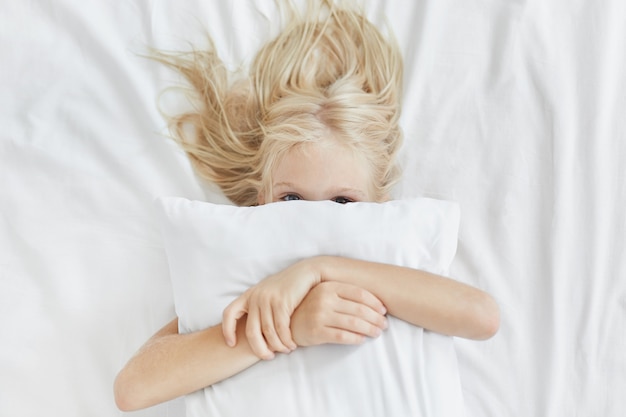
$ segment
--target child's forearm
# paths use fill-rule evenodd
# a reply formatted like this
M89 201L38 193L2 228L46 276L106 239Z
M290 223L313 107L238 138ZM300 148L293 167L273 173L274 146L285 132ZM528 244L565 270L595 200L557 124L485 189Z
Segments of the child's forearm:
M408 268L338 257L322 256L310 260L320 274L322 281L338 281L359 286L369 291L382 301L390 314L418 326L444 334L473 339L487 339L497 332L499 325L499 308L491 296L484 292L456 281L426 272Z
M251 366L260 360L250 349L245 336L245 320L239 323L237 331L239 343L233 348L227 346L224 342L221 325L215 326L205 330L188 334L178 334L177 319L167 325L151 338L128 363L117 376L114 388L116 403L121 410L128 411L148 407L195 391L225 379Z

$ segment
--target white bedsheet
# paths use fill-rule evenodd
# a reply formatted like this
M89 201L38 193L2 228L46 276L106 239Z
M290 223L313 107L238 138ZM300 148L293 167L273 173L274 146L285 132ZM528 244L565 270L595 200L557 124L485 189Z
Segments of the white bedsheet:
M458 254L452 266L452 276L483 288L496 296L503 314L499 335L486 342L456 341L464 393L469 416L623 416L626 412L626 235L626 3L622 0L419 0L392 1L372 0L368 9L377 23L385 12L405 53L406 73L403 124L407 138L401 155L405 173L395 197L425 196L459 201L462 214ZM267 21L246 2L138 0L113 2L66 0L3 1L0 5L0 338L0 416L118 416L111 389L114 376L130 355L174 314L165 256L151 205L155 196L174 195L195 199L224 200L195 178L184 155L162 135L166 128L155 104L160 90L179 81L178 76L155 63L137 56L147 45L174 49L202 40L203 26L215 37L221 54L233 67L248 60L270 30ZM177 416L183 413L180 400L135 413L139 416ZM261 11L271 11L270 2L258 0ZM167 95L163 104L171 110L177 103Z

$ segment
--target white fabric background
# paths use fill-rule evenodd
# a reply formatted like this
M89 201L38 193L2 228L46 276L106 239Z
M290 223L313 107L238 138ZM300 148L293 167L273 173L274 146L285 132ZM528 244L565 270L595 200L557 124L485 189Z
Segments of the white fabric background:
M621 0L437 0L371 1L368 9L377 23L385 13L403 49L406 66L403 124L407 138L401 156L405 173L395 197L429 196L459 201L462 216L458 254L452 266L452 276L485 289L496 297L502 309L502 329L487 343L456 340L466 401L471 416L622 416L626 410L622 397L626 389L626 179L626 75L626 3ZM140 0L112 2L67 0L32 0L0 3L0 318L0 416L105 416L122 414L114 407L111 385L117 371L142 342L172 316L173 308L166 261L153 212L152 199L163 194L218 201L219 197L196 180L183 154L161 135L166 128L155 104L160 90L179 81L177 75L138 55L147 44L165 48L182 48L187 40L201 44L203 26L215 37L221 54L234 66L245 63L270 30L267 22L246 2ZM139 416L181 415L179 401L135 413ZM271 10L270 2L258 0L260 10ZM176 108L176 101L166 95L166 108Z

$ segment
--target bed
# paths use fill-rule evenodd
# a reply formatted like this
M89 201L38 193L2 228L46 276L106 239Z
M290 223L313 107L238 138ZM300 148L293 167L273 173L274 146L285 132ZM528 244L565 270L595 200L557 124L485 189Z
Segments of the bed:
M457 251L450 275L492 293L501 307L501 329L495 337L485 342L455 340L467 416L623 416L626 411L626 190L626 3L621 0L549 0L391 1L371 0L367 9L371 19L382 26L386 16L403 51L406 66L402 123L406 138L400 155L404 175L393 196L401 199L421 196L458 202L462 214ZM191 1L137 0L98 2L33 0L0 4L0 311L2 319L0 354L0 416L110 416L124 414L115 407L111 385L117 372L142 343L174 315L168 266L156 221L154 198L174 196L225 203L218 191L196 179L186 157L166 135L166 124L160 112L180 109L184 104L162 90L181 83L179 76L143 56L150 46L170 50L189 49L189 41L201 47L205 28L216 41L218 51L233 69L249 61L256 48L275 28L268 23L273 8L271 1ZM185 404L176 400L134 413L138 416L183 416Z

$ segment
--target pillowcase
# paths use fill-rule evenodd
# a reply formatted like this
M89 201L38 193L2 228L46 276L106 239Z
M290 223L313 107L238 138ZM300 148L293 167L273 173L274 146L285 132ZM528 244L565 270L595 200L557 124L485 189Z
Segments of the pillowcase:
M168 197L158 199L158 208L170 270L180 333L196 331L221 323L223 309L240 294L266 277L283 269L301 259L318 255L334 255L405 266L445 275L455 254L460 211L455 203L423 198L381 203L352 203L343 205L332 202L280 202L257 207L236 207ZM355 346L325 345L300 348L289 354L278 354L272 361L263 361L228 379L187 396L187 416L463 416L462 393L452 338L424 330L389 316L389 326L380 337Z

